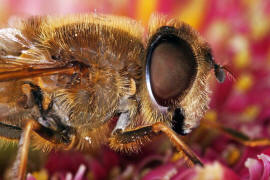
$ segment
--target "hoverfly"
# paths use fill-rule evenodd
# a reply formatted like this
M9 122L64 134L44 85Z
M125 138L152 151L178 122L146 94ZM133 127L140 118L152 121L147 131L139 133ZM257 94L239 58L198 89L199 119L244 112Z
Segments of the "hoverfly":
M208 108L209 99L208 76L212 70L218 81L223 82L225 78L224 68L215 62L208 44L191 26L176 19L170 19L157 15L153 15L149 22L148 32L136 21L127 18L105 15L90 14L59 17L33 17L21 20L9 28L0 29L0 138L10 141L20 141L17 162L13 165L18 167L18 173L14 175L19 179L24 179L29 143L42 150L61 149L79 149L93 148L102 144L108 144L112 149L129 152L138 151L142 145L160 132L165 133L177 148L191 164L204 165L201 161L178 136L174 129L178 129L178 134L183 135L187 134L199 125L200 120ZM221 126L213 125L226 132ZM116 117L118 122L112 122ZM236 135L230 131L229 134Z

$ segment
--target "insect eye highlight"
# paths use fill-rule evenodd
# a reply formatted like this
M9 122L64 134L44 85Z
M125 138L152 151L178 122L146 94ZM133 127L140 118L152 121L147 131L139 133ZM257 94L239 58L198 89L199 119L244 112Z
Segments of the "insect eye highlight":
M163 106L167 106L171 104L172 100L175 100L182 96L192 83L197 71L197 63L192 49L186 41L179 38L173 34L163 34L158 37L152 44L149 49L147 59L147 78L148 88L151 92L154 99L159 105Z

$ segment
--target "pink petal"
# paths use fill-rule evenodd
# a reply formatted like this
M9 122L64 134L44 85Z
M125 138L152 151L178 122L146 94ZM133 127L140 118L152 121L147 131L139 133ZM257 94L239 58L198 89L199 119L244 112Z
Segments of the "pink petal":
M179 173L173 177L172 180L189 180L193 179L195 174L196 174L195 169L196 168L189 168L191 169L187 169L181 172L182 171L177 172Z
M170 179L172 177L176 174L177 174L177 169L175 165L176 164L170 163L167 164L162 166L160 166L157 168L151 171L144 176L142 180L149 180L166 179Z
M263 174L261 180L268 180L270 176L270 157L268 155L262 154L260 155L258 155L258 159L261 159L263 161L264 169Z
M72 172L71 174L70 172L66 174L65 179L66 180L72 180Z
M82 166L81 164L74 178L74 180L82 180L83 177L86 171L86 166L82 164Z
M31 173L28 173L26 179L27 180L36 180L36 178L34 176L33 177Z
M249 173L250 177L249 175L249 180L259 180L261 177L263 169L262 164L257 160L252 158L248 158L245 163L245 165L248 169Z

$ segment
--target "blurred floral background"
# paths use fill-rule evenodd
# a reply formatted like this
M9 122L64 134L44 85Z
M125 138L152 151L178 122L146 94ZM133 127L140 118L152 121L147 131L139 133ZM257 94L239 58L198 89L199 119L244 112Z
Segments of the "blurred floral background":
M84 13L92 12L105 13L131 17L141 22L146 27L150 15L154 12L158 12L181 19L196 28L212 47L216 61L229 67L236 77L235 81L229 78L222 84L218 84L212 77L211 82L212 95L211 108L206 114L205 118L212 121L216 121L245 133L252 138L270 137L270 0L264 0L132 0L7 0L0 0L0 27L5 27L9 20L16 16L25 17L32 15ZM210 131L200 127L185 138L188 143L207 165L203 168L198 167L190 168L186 167L180 157L165 137L159 137L158 144L154 138L153 143L144 147L141 153L128 155L114 152L105 147L100 153L92 155L75 152L53 152L47 155L37 151L30 152L29 170L33 172L28 176L28 180L41 179L74 179L78 180L85 179L142 179L146 180L167 179L181 180L188 179L215 179L268 180L270 175L270 147L260 147L254 148L246 147L219 133L214 130ZM0 149L0 172L3 172L16 152L16 145Z

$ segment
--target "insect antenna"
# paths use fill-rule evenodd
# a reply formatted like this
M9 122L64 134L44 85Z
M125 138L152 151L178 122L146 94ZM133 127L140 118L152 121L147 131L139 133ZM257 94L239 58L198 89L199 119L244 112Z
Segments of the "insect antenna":
M235 75L229 67L228 65L224 65L214 64L214 72L216 77L218 81L218 82L223 83L225 80L226 76L230 78L229 79L233 80L234 81L236 80L236 76ZM226 73L224 71L225 69Z
M226 71L226 76L227 74L228 78L234 81L238 80L237 79L237 77L230 67L228 65L225 65L221 67Z

